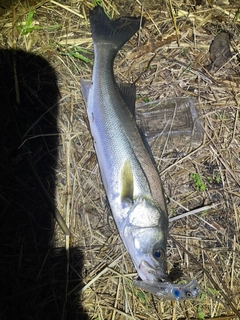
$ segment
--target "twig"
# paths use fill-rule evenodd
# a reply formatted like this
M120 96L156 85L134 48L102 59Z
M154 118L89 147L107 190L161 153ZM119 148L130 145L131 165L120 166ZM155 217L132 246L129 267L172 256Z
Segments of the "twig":
M220 152L215 150L213 147L213 146L210 145L210 147L213 152L218 158L219 160L223 165L226 169L231 175L235 181L238 185L239 186L240 186L240 182L238 178L236 177L234 173L231 169L229 165L223 160L223 157Z
M112 268L119 260L123 258L123 256L128 252L124 252L124 253L114 260L110 265L106 267L101 271L91 280L80 290L81 295L87 288L88 288L98 279L105 273L109 270L112 270L109 268Z
M176 19L174 11L172 4L172 0L169 0L169 7L172 19L176 33L177 39L177 43L179 47L180 45L179 33L176 21Z
M50 2L70 12L74 14L75 15L79 16L80 18L84 18L84 16L73 10L67 6L60 3L56 1L52 0Z
M214 208L218 205L220 205L220 203L218 204L209 205L198 208L195 209L184 213L173 217L169 219L169 223L170 222L181 219L190 215L199 213L200 212L208 210Z

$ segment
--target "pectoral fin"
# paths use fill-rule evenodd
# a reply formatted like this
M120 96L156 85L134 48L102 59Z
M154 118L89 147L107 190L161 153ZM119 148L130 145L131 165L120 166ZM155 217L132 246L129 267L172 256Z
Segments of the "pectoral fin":
M124 203L125 201L129 203L129 201L133 202L133 188L134 190L133 181L133 176L130 160L126 160L124 163L124 164L121 171L121 199Z

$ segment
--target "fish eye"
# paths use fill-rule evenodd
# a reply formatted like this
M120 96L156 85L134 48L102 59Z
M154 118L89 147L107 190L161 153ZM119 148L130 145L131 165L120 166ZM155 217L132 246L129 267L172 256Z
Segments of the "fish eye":
M188 297L192 297L192 293L189 291L187 292L186 293L187 298Z
M153 252L153 255L155 259L160 260L161 260L165 257L165 253L163 249L161 248L157 248L159 249L155 249Z

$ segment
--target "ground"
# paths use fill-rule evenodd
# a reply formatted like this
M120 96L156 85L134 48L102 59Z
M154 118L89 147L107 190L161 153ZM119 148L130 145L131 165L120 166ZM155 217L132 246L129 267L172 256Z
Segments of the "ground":
M212 319L240 319L240 191L240 164L239 83L240 1L137 1L100 1L111 19L123 16L145 16L145 26L125 45L116 58L114 68L115 76L123 82L135 82L137 89L137 107L144 103L159 100L164 103L170 99L186 97L197 108L202 132L195 142L184 131L173 136L155 137L150 143L165 190L170 221L167 250L168 270L175 283L197 278L200 291L198 298L184 302L164 301L134 287L131 282L136 272L115 227L103 187L88 125L86 110L80 90L80 78L90 79L92 74L93 50L88 13L94 5L93 1L65 0L30 1L6 1L0 5L1 87L1 151L1 247L1 319ZM68 237L51 218L53 198L72 235ZM47 200L39 181L39 177L51 199ZM13 49L25 51L13 53Z

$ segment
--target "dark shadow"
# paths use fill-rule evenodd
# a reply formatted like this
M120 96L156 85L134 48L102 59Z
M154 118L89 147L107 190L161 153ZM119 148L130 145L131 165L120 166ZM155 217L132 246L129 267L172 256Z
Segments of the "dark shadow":
M178 263L174 263L174 264L168 276L171 282L175 282L180 280L183 275L183 270L182 272L181 265Z
M82 251L76 249L69 252L69 259L64 248L53 249L52 245L54 241L53 236L54 220L48 203L40 191L36 176L40 177L49 196L54 202L55 186L55 170L58 152L58 132L57 123L59 94L56 75L53 69L45 59L22 51L0 50L0 57L0 219L0 320L20 319L24 320L51 319L63 320L89 319L80 303L79 291L82 285L81 280L83 257Z

